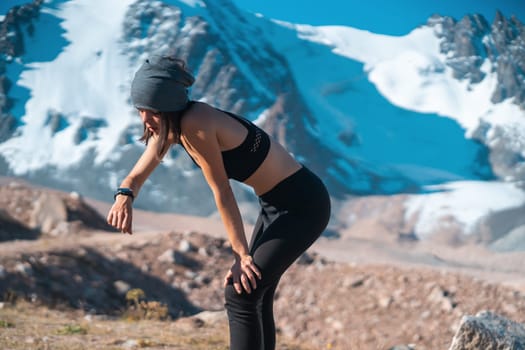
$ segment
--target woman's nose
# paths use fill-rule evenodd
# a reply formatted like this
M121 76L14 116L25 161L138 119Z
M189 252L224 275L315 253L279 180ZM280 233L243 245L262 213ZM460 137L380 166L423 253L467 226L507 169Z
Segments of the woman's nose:
M151 120L151 113L148 111L143 110L138 112L143 122L146 123Z

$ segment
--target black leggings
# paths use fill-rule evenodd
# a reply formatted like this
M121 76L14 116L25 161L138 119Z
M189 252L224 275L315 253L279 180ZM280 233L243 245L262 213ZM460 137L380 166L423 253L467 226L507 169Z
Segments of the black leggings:
M255 226L250 243L250 252L263 277L257 283L257 287L250 295L243 290L242 294L237 294L230 282L225 289L225 305L229 320L231 350L275 350L276 339L273 311L274 294L281 276L287 269L321 234L328 224L330 213L330 199L327 191L321 180L304 166L303 168L281 182L271 190L259 197L261 211Z

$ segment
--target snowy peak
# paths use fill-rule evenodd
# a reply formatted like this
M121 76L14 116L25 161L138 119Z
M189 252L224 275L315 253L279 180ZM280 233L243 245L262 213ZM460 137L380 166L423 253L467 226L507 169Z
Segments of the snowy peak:
M185 60L197 79L191 90L192 98L238 113L258 123L300 160L323 177L334 197L345 198L354 194L388 194L450 191L459 194L455 181L483 182L497 178L510 182L525 178L525 127L523 110L519 108L523 77L522 24L498 15L492 27L480 16L469 16L459 21L439 17L401 37L382 35L347 27L297 25L273 21L238 11L229 0L173 0L157 1L56 0L19 7L9 12L0 25L0 174L20 176L66 190L82 188L93 197L107 200L144 149L138 141L143 128L129 100L129 85L134 72L150 53L173 54ZM149 209L207 215L215 210L203 178L184 153L174 148L148 181L135 204ZM243 186L236 187L236 197L248 206L254 195Z
M390 103L401 108L425 114L429 126L431 119L428 115L436 114L457 121L464 130L464 137L478 141L487 146L488 150L480 150L477 157L481 159L488 157L489 166L497 177L520 182L525 174L525 112L520 102L524 93L523 65L525 61L522 40L524 26L515 18L505 21L498 15L491 27L480 15L471 15L457 22L453 18L433 16L427 26L423 26L402 37L392 37L344 27L326 26L319 27L305 26L293 26L302 38L329 47L333 53L363 62L369 80ZM449 143L437 146L452 158L469 145L453 145ZM393 118L392 113L383 111L389 118ZM448 129L449 140L453 128Z
M337 156L315 138L308 130L316 128L311 114L304 104L285 60L261 34L261 30L242 17L230 1L121 1L117 3L98 0L77 0L35 4L12 9L3 23L5 44L2 59L4 89L3 120L4 131L0 151L7 174L26 176L67 189L78 183L90 184L93 195L112 191L142 148L137 141L141 133L140 121L129 102L129 85L134 71L150 53L173 54L185 59L197 78L192 90L192 98L241 114L265 126L274 137L287 141L290 151L300 155L315 146L316 156L302 157L303 161L322 173ZM164 199L178 201L174 206L188 208L188 201L200 203L190 207L193 212L206 213L212 206L202 207L199 194L188 200L186 195L150 192L158 207L167 208ZM179 182L187 184L174 191L183 193L186 188L194 188L193 193L207 193L202 178L184 173ZM187 168L185 158L176 149L162 165L163 170ZM152 185L160 188L173 179L158 174L166 177ZM111 19L99 13L112 13Z

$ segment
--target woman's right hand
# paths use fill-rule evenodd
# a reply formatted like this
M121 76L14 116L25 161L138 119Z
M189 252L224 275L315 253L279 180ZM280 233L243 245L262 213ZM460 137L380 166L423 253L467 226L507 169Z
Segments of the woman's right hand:
M124 233L132 234L132 197L123 195L118 195L115 201L108 214L107 219L107 223L120 231Z
M262 276L260 270L255 264L251 255L246 255L245 256L237 258L224 279L223 286L226 287L231 281L234 288L237 293L241 295L243 288L249 294L257 288L257 279L261 280Z

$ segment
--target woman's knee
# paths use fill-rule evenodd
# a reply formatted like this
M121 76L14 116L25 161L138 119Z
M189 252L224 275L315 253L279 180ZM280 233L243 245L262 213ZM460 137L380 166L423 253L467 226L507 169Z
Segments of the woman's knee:
M248 310L252 310L256 307L258 300L256 293L247 294L244 290L241 294L237 293L232 284L228 284L225 288L224 292L225 300L225 306L227 310L232 311Z
M257 286L249 294L243 289L241 293L237 293L231 282L227 284L224 290L224 294L225 306L227 310L246 312L251 312L261 307L270 294L273 296L281 275L275 273L272 269L262 268L261 267L262 279L257 281ZM258 266L257 259L254 257Z

